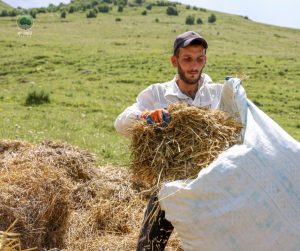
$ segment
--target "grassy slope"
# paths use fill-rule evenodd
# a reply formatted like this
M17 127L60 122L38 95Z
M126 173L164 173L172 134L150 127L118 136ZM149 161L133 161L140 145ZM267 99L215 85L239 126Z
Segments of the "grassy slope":
M0 0L0 11L5 10L10 10L14 8L12 7L8 4Z
M299 89L300 67L300 30L283 28L252 22L241 17L212 11L202 12L194 10L187 10L181 4L179 16L169 16L165 15L166 7L153 7L145 17L141 15L144 7L125 8L123 13L117 13L117 6L108 14L100 14L94 19L87 19L84 12L69 13L66 19L62 20L59 13L38 14L32 29L32 37L18 37L15 19L10 17L0 18L0 33L6 35L1 37L0 82L1 87L0 98L0 138L26 140L32 142L38 142L44 138L61 139L73 144L89 149L98 154L100 163L125 164L128 158L127 140L115 132L113 124L115 119L125 108L133 103L138 93L153 83L169 81L176 73L170 62L173 44L175 37L189 28L195 30L200 29L202 35L209 42L208 61L205 71L216 81L224 79L229 74L247 74L251 79L243 82L248 97L296 139L300 141L300 94ZM26 107L24 103L28 91L33 88L48 90L51 94L52 104ZM205 24L189 26L184 24L185 18L189 13L202 18ZM214 12L218 18L216 24L207 24L207 17ZM118 16L123 20L117 23L113 20ZM92 72L83 74L84 69ZM157 24L155 18L161 20Z

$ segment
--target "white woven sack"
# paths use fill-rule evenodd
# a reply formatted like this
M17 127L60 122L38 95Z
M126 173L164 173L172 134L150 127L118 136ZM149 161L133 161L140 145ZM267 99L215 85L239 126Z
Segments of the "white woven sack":
M239 79L231 79L225 83L222 94L222 99L219 105L221 109L233 112L239 111L241 117L241 121L247 125L244 136L244 144L234 146L219 156L208 168L201 170L197 179L188 182L178 181L168 183L163 186L159 195L160 205L166 213L166 219L171 222L180 236L183 248L187 251L202 250L221 251L232 250L261 250L266 251L300 250L300 144L289 135L269 117L254 105L251 101L247 100L244 89L239 85Z

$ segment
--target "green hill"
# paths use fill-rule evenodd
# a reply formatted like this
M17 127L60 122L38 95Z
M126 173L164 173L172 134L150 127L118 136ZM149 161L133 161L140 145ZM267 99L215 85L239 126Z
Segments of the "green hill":
M249 98L297 140L300 141L300 94L299 90L300 68L300 30L278 27L254 22L241 16L227 14L209 10L205 11L191 7L187 9L185 5L175 4L179 16L170 16L166 14L167 6L157 6L157 1L155 6L147 10L148 2L133 7L125 6L122 12L118 12L118 5L108 4L110 9L108 13L98 13L96 18L86 18L86 13L91 10L77 10L73 13L67 13L66 18L60 18L60 11L44 13L38 13L34 21L31 37L18 37L19 30L13 17L1 17L0 22L1 42L0 80L2 89L0 96L0 138L27 140L36 143L44 138L60 139L93 151L98 154L100 163L124 164L128 159L126 146L128 141L116 133L113 125L116 118L125 108L135 102L137 94L151 84L171 80L176 73L170 61L174 41L177 35L189 29L197 31L208 41L209 47L207 54L208 60L204 72L210 75L214 81L223 80L227 75L240 76L245 73L249 78L242 83ZM202 19L203 24L185 25L187 15ZM39 105L31 104L29 97L36 97L36 102L46 100L47 92L52 102ZM75 8L82 8L91 2L72 1ZM214 13L217 19L215 23L208 23L208 17ZM71 5L61 6L68 12ZM44 90L46 94L38 96L39 91ZM140 14L146 10L146 15ZM116 22L116 17L122 20Z
M0 11L5 10L11 10L14 8L12 7L8 4L0 0Z

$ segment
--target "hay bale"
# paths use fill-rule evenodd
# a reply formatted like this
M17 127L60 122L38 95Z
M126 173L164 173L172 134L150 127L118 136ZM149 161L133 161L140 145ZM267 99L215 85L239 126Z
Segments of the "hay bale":
M15 219L19 219L15 226L15 231L21 234L20 239L23 247L30 248L37 247L41 250L53 250L57 248L65 250L132 250L136 248L137 240L144 214L144 210L147 204L148 197L140 194L148 188L141 182L135 181L132 172L128 169L111 166L97 168L95 155L87 151L63 142L45 141L37 145L19 141L0 140L0 170L1 174L0 181L0 230L7 229ZM174 232L166 250L182 250L178 236Z
M243 126L237 120L237 114L226 114L219 110L215 110L178 103L173 103L168 108L172 121L167 127L163 128L159 125L151 125L145 120L141 120L137 122L129 129L132 134L132 139L130 147L132 151L132 159L130 167L136 173L136 177L152 185L160 181L169 181L192 178L196 176L202 168L206 168L224 151L235 144L239 143L238 139L241 133ZM155 129L160 127L161 131Z
M148 188L141 182L135 182L132 172L128 169L113 166L97 167L95 155L87 151L63 142L45 141L37 145L19 141L0 140L0 170L1 174L0 181L0 230L6 230L15 219L19 218L14 230L19 233L22 247L29 248L38 247L39 250L83 250L132 250L136 248L137 240L144 214L144 210L147 204L148 197L140 194ZM170 240L166 250L182 250L178 236L175 234Z
M67 178L63 169L56 168L42 161L41 158L37 158L37 148L34 144L30 144L25 142L17 142L1 141L0 168L1 175L0 182L0 209L1 229L6 229L17 219L19 219L15 226L16 231L21 234L21 242L26 248L35 247L41 248L61 245L65 229L64 228L65 221L69 212L69 201L70 199L69 192L73 185Z

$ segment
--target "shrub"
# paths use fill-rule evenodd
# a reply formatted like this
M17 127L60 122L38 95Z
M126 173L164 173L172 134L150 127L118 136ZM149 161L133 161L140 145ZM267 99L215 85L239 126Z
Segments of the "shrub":
M47 13L47 9L43 7L39 8L37 8L37 12L40 13Z
M201 18L198 18L197 20L197 24L202 24L203 23Z
M121 21L121 18L116 18L115 21Z
M31 9L29 12L30 15L34 18L36 18L37 11L35 9Z
M214 14L210 14L212 15L208 17L208 22L210 23L214 23L216 20L216 16Z
M177 12L176 8L169 6L166 11L167 14L170 15L176 15L177 17L178 13L178 10Z
M164 1L157 1L157 4L155 5L160 6L166 6L166 2Z
M248 19L248 16L244 16L244 19Z
M99 2L95 0L95 1L92 2L91 5L93 7L100 4L99 3Z
M19 13L17 9L13 9L13 10L8 12L8 15L11 16L17 16Z
M8 14L7 10L2 10L1 15L0 13L0 17L8 16Z
M102 5L98 6L99 13L100 12L104 13L109 12L109 6L107 5Z
M206 9L204 8L200 8L200 11L206 12Z
M96 14L97 13L99 12L97 8L95 7L94 6L93 10Z
M120 5L118 7L118 12L123 12L123 7L124 6Z
M30 89L28 93L25 101L26 105L37 105L46 103L50 103L50 94L42 89L43 90L38 91L35 89Z
M197 10L199 9L195 6L194 5L193 10Z
M145 15L147 15L147 11L145 10L140 14Z
M75 10L74 6L72 4L69 9L69 13L73 13Z
M114 2L111 0L101 0L105 3L106 3L110 4Z
M135 3L140 4L142 3L142 0L135 0Z
M188 5L187 4L186 9L190 9L190 5Z
M82 7L82 11L86 11L86 6L84 4Z
M65 10L61 12L61 18L66 18L66 11Z
M189 25L194 25L195 18L192 16L190 15L186 17L186 19L185 23Z
M96 13L92 10L90 10L86 15L87 18L96 18L97 17L97 13Z
M149 3L146 7L146 9L151 10L152 9L152 5L150 4Z
M156 17L155 22L159 22L159 19L157 18Z
M89 4L87 4L86 7L87 9L91 9L91 5Z

